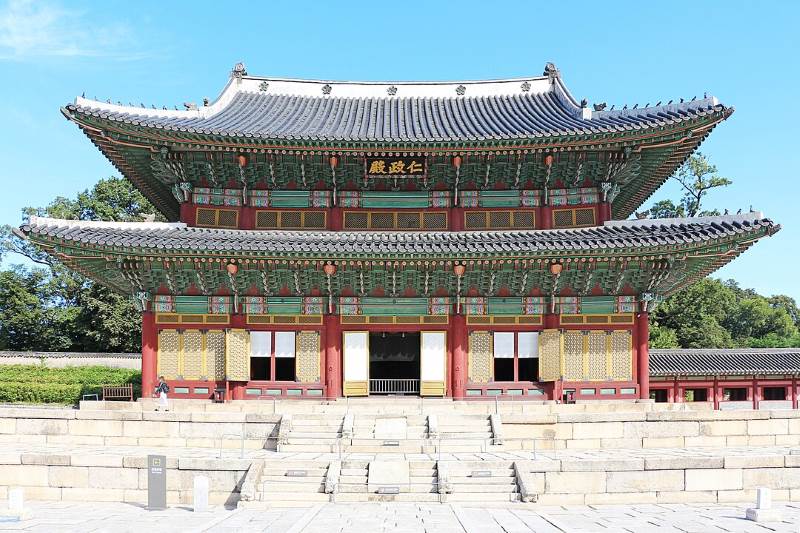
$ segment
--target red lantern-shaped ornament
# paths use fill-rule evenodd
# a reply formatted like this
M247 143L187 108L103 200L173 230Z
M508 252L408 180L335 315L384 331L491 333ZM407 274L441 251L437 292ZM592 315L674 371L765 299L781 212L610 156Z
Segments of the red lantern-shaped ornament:
M457 277L461 277L464 275L465 271L465 266L461 264L458 264L454 266L453 270L455 274Z
M462 157L459 155L457 155L452 158L452 162L453 166L457 169L459 169L462 163Z
M234 263L227 263L226 268L227 272L231 275L236 275L238 271L238 266Z
M331 276L335 274L337 269L335 265L331 264L325 264L323 268L324 272L327 276Z
M239 166L243 168L247 165L247 156L242 154L241 154L237 156L237 162Z
M339 158L335 155L333 155L329 158L329 162L331 169L333 169L337 168L339 162Z
M554 159L554 157L550 154L549 154L545 156L544 161L546 166L552 166Z
M561 263L554 263L550 265L550 271L552 275L556 276L560 274L562 272L563 266Z

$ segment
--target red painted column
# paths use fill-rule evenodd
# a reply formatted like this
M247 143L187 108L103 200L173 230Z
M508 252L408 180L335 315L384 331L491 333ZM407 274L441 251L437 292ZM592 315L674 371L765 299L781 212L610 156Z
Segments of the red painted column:
M638 314L636 323L637 333L636 341L637 343L637 363L638 380L640 391L640 399L649 399L649 353L648 349L649 339L649 313L645 311Z
M798 406L797 383L796 378L793 378L791 384L790 399L792 402L792 408L797 410Z
M538 225L540 229L552 229L552 206L542 206L540 209L540 221Z
M546 313L543 320L545 329L557 329L559 326L559 315L555 313Z
M328 390L326 370L327 338L327 330L324 326L320 331L320 366L319 364L320 372L320 383L323 388L323 396L328 396L327 390Z
M255 212L254 208L248 206L244 206L240 208L239 228L245 230L255 229Z
M157 381L157 348L158 336L155 321L155 314L151 311L146 311L142 313L142 364L141 370L142 376L142 398L151 398Z
M341 328L338 322L340 316L336 315L330 314L325 316L325 327L326 331L325 338L326 342L325 351L326 351L325 358L326 365L325 369L327 388L326 395L331 398L337 398L341 396L342 392L341 353L342 336L341 332Z
M761 392L758 383L757 379L754 378L753 383L753 406L754 410L759 410L759 403L761 399Z
M331 207L328 213L329 218L328 223L328 229L332 231L338 231L342 230L343 226L343 213L341 207Z
M715 376L713 384L712 394L713 394L712 400L713 402L713 409L718 411L719 407L719 387L718 378Z
M246 383L242 382L233 382L231 384L232 392L232 396L234 400L245 400L245 393Z
M190 202L182 202L180 205L180 214L179 212L180 221L185 223L190 226L196 226L196 221L195 216L196 212L195 205Z
M464 231L464 209L459 207L452 207L449 211L449 231Z
M464 315L459 314L457 315L452 315L453 354L452 355L452 382L451 386L453 399L463 399L466 395L467 369L467 336L466 319Z
M611 207L609 202L601 202L599 205L599 217L598 224L601 225L606 221L611 220Z

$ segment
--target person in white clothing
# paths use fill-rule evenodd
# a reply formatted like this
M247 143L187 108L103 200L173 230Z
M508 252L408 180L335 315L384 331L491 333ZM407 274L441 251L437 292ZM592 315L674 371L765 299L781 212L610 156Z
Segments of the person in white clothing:
M159 406L158 410L162 410L169 411L168 397L167 394L169 391L169 387L165 381L164 376L160 376L158 385L156 386L155 391L159 398Z

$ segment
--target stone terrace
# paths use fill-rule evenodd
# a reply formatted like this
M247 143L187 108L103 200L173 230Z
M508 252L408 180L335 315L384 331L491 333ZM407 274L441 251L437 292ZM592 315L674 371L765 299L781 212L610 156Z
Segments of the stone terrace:
M0 499L5 498L9 487L24 486L29 499L135 502L146 501L146 455L153 453L168 456L168 500L173 503L190 503L193 476L201 474L211 477L212 502L249 507L295 506L318 502L394 501L399 502L527 502L539 505L642 503L716 503L753 501L755 487L771 487L775 500L800 501L800 413L793 411L718 411L664 410L656 403L625 403L562 405L527 402L467 402L371 399L367 401L308 402L304 401L246 402L219 405L205 402L174 402L171 412L153 412L150 402L124 403L85 402L80 409L0 408ZM381 494L380 488L394 488L398 494Z

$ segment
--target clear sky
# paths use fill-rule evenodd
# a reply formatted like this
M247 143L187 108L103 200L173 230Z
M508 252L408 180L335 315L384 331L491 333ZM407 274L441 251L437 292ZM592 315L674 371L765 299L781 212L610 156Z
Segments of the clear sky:
M734 185L709 197L707 207L748 211L751 205L784 226L782 232L757 244L715 276L734 279L765 294L786 293L800 300L800 149L798 145L800 65L800 1L787 1L553 2L452 1L288 2L46 1L0 0L0 223L19 224L21 207L46 205L55 195L71 196L116 171L78 129L62 117L58 109L78 95L170 107L214 97L222 90L233 64L242 60L253 75L350 80L442 80L540 76L547 61L555 62L575 97L617 105L654 102L710 93L737 110L730 119L718 126L701 148ZM652 199L679 198L678 188L666 184Z

